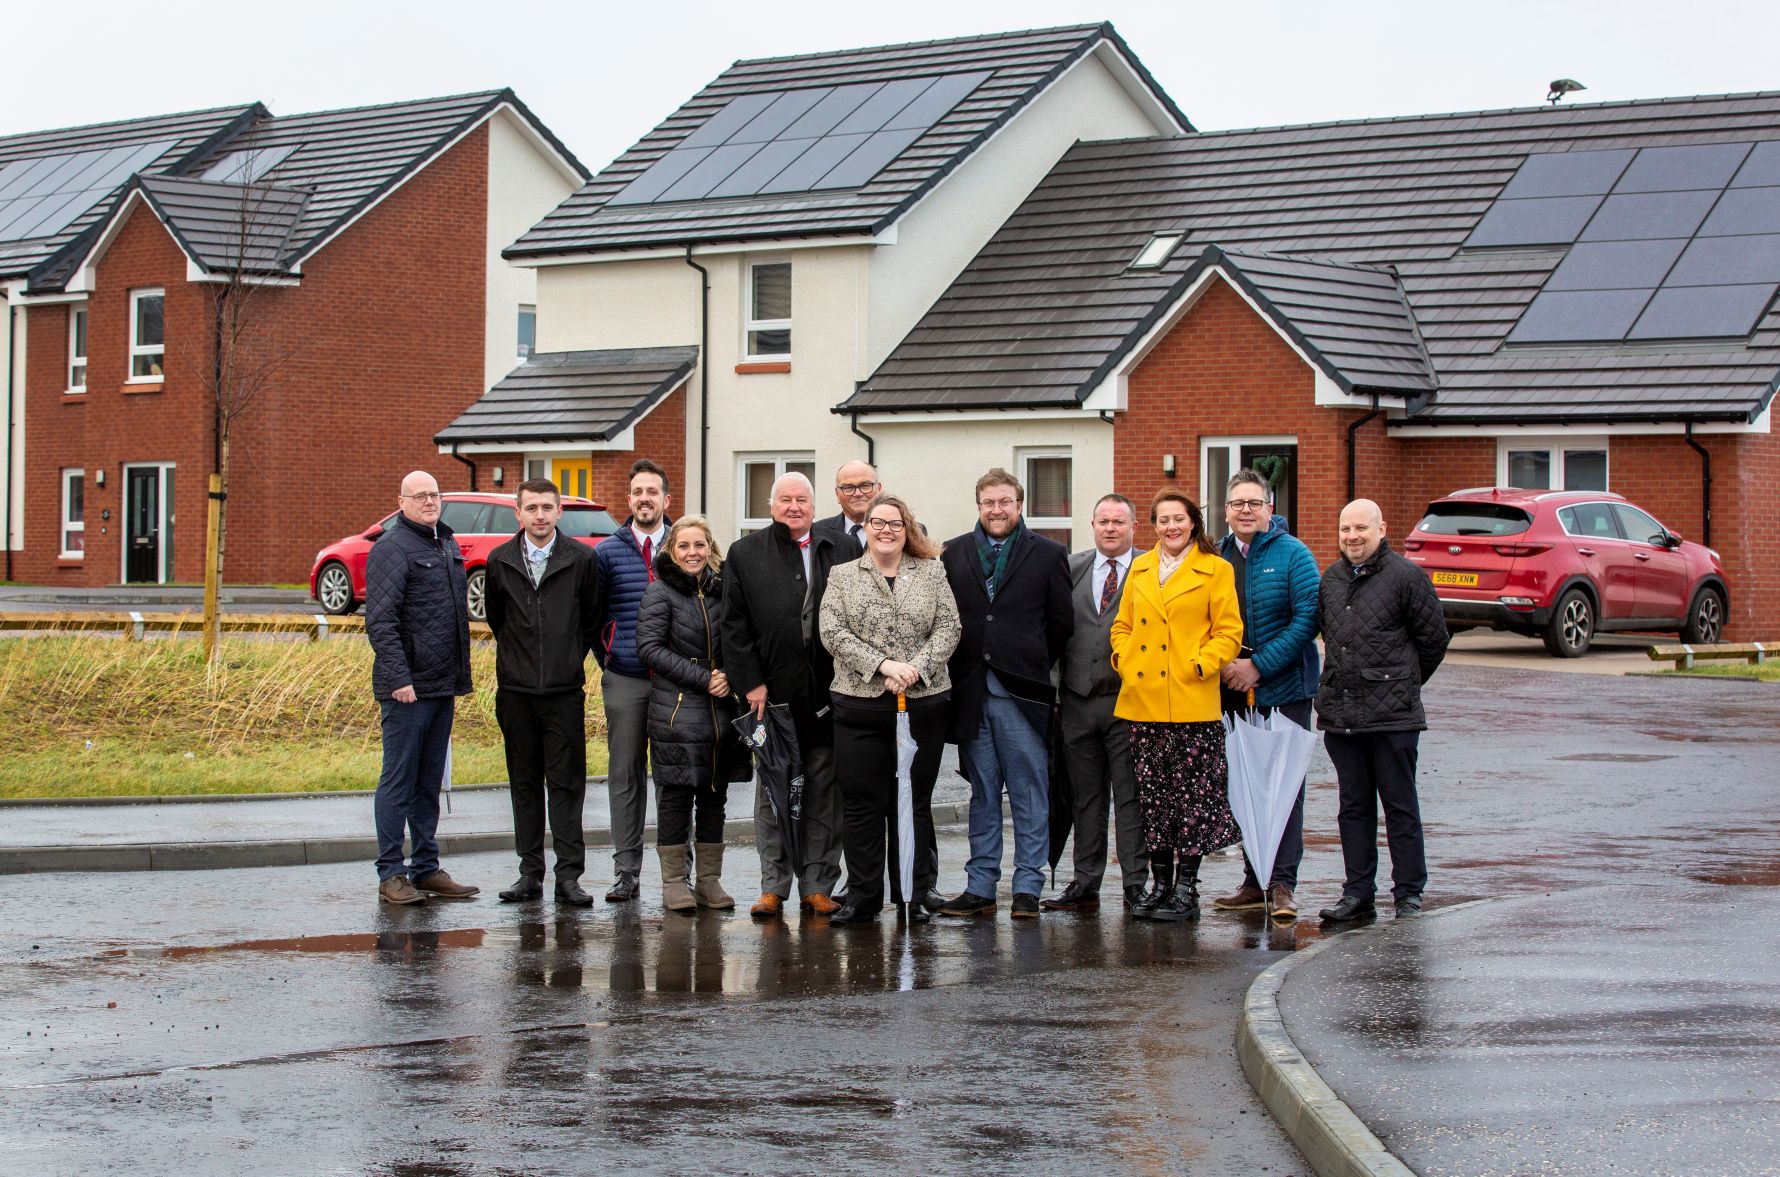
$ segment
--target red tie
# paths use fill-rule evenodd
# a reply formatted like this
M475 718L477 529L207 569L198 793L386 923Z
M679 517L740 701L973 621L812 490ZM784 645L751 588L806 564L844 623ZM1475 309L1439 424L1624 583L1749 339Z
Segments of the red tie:
M642 553L646 566L649 582L653 583L657 576L653 568L652 549L652 537L645 537L642 546Z
M1107 575L1102 590L1098 608L1098 612L1102 614L1108 609L1118 588L1117 563L1109 561Z

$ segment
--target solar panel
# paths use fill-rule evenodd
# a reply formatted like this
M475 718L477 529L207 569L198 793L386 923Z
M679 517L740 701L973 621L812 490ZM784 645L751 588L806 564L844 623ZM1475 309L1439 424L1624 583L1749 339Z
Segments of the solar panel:
M1780 186L1734 188L1726 190L1699 232L1700 236L1726 236L1780 233Z
M1507 338L1508 343L1564 343L1617 342L1623 338L1653 294L1651 289L1628 290L1563 292L1542 292L1535 298Z
M1552 153L1529 155L1500 195L1502 199L1515 198L1590 195L1603 195L1610 192L1636 151L1622 150Z
M1676 240L1580 243L1574 246L1546 284L1545 290L1651 289L1661 284L1688 242Z
M245 184L252 184L286 159L298 148L298 143L279 146L230 152L206 169L201 178L210 181Z
M1777 283L1675 287L1659 289L1626 337L1632 340L1745 337L1751 332L1773 297Z
M1598 195L1502 200L1495 202L1465 243L1466 247L1484 247L1566 245L1572 243L1604 199Z
M1764 142L1756 144L1731 183L1731 187L1771 186L1780 185L1780 142Z
M1669 286L1726 285L1780 282L1780 235L1696 238L1687 248L1665 282Z
M987 70L972 73L745 95L733 99L607 202L614 205L786 193L856 186L866 183L991 75Z
M171 140L127 145L9 163L0 170L0 240L23 240L56 235L137 172L175 145Z
M1718 191L1683 191L1618 195L1608 197L1579 238L1584 241L1672 238L1690 239L1718 198Z
M1724 188L1750 151L1748 143L1731 143L1649 148L1644 148L1612 189L1616 193L1637 193L1701 189L1718 190Z

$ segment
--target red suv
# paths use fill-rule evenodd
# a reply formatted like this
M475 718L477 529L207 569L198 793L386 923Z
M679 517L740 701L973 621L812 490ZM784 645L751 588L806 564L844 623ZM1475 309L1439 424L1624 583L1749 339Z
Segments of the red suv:
M1718 552L1683 539L1620 495L1603 492L1481 488L1461 491L1435 501L1403 545L1405 555L1430 575L1452 631L1482 626L1541 636L1553 656L1576 657L1585 652L1596 632L1616 630L1677 631L1685 642L1716 642L1727 614L1728 587Z
M514 495L473 492L447 492L442 495L441 521L452 530L465 555L470 616L473 620L484 621L484 566L491 551L518 532ZM349 614L361 606L365 595L365 565L371 546L396 517L393 512L363 532L345 537L317 552L311 574L311 596L330 614ZM619 526L598 502L565 496L558 526L562 533L594 547Z

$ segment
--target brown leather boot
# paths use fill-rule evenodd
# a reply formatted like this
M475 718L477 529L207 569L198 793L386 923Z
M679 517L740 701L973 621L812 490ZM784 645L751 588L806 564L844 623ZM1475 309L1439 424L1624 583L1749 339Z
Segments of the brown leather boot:
M1283 884L1274 884L1268 889L1271 908L1271 918L1278 923L1291 923L1297 919L1297 910L1293 890Z
M750 914L756 918L774 918L782 915L784 899L775 893L767 892L762 894L750 909Z
M812 912L817 915L830 915L839 910L841 905L826 894L820 893L812 893L801 897L801 906L804 910Z
M1213 899L1214 909L1228 911L1261 909L1264 905L1265 895L1260 888L1244 884L1233 894Z
M400 905L420 904L426 901L426 895L416 890L406 876L398 875L389 879L381 881L378 888L379 896L382 902Z
M685 844L673 845L658 844L657 849L661 868L664 908L671 911L689 912L695 910L697 905L688 886L688 848Z
M444 869L437 869L424 876L413 880L413 886L420 891L443 898L466 899L477 895L480 889L476 886L457 883Z
M693 891L698 906L722 910L732 910L735 906L735 899L721 887L720 878L724 854L724 843L695 843L696 861L696 881Z

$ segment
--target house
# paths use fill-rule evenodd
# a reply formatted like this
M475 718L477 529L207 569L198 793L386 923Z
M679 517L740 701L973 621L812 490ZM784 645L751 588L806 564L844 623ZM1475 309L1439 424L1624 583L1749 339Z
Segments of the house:
M900 343L833 411L876 439L880 462L929 500L966 502L973 472L1014 445L1050 446L1059 473L1073 461L1073 482L1030 480L1029 512L1085 541L1084 512L1113 486L1141 502L1172 479L1221 521L1223 480L1237 467L1260 466L1276 479L1280 508L1323 560L1333 559L1338 508L1356 495L1378 499L1394 534L1409 531L1430 499L1459 488L1496 485L1615 490L1722 554L1732 588L1729 634L1763 635L1780 617L1780 534L1770 510L1780 489L1780 441L1770 429L1780 359L1780 94L1751 94L1407 117L1077 145L1056 165Z
M510 90L281 117L258 104L0 138L0 272L8 313L7 577L60 585L200 580L203 573L207 475L217 468L221 438L214 390L220 355L267 374L262 390L230 422L226 576L233 581L302 581L318 547L370 522L390 506L403 471L440 466L429 438L505 374L529 343L535 277L502 262L498 251L581 185L588 173ZM251 302L252 349L219 347L231 307ZM446 488L468 484L472 468L451 462L437 471Z
M737 62L511 245L504 256L538 274L538 351L434 437L441 451L488 468L549 474L568 490L621 503L630 462L646 454L668 470L677 511L703 510L726 538L765 524L770 483L785 470L802 470L822 488L841 462L870 454L872 443L829 409L885 359L1027 194L1077 140L1185 134L1191 126L1108 24ZM904 472L890 469L889 485L908 487Z

